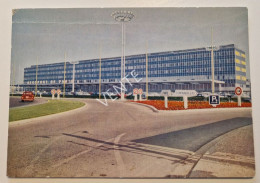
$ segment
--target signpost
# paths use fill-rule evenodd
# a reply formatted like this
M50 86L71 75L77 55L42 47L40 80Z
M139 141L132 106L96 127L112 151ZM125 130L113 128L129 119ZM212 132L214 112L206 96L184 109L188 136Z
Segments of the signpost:
M187 109L188 107L188 97L197 96L198 93L194 90L175 90L175 93L173 93L173 96L179 96L183 97L184 107L184 109Z
M241 100L241 96L243 92L242 88L240 87L236 87L235 89L235 93L237 96L238 102L238 106L241 107L241 102L242 104Z
M168 96L172 95L171 94L171 90L162 90L161 93L162 96L164 96L164 100L165 108L168 108Z
M143 91L141 87L139 90L138 88L139 99L141 102L142 98Z
M172 95L177 96L187 96L192 97L193 96L197 96L198 93L194 90L175 90L175 93Z
M136 87L134 90L133 88L134 101L137 101L138 89Z
M53 99L55 98L54 94L55 96L56 90L54 89L51 90L52 98Z
M57 89L57 99L60 99L61 90L59 89Z
M213 106L214 107L215 107L220 104L220 99L219 95L215 94L214 95L210 95L209 98L209 104Z

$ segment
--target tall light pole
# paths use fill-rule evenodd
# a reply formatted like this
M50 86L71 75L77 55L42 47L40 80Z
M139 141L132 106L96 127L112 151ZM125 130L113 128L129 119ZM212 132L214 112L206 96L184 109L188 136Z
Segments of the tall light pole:
M122 30L122 49L121 66L121 83L121 100L124 100L125 91L124 93L123 88L125 88L125 81L123 81L123 79L125 76L125 23L130 21L134 18L134 14L130 11L116 11L111 14L111 15L116 21L121 22Z
M36 71L36 75L35 88L35 97L37 97L37 92L38 88L37 90L38 78L38 56L37 58Z
M13 62L13 66L12 73L13 77L12 78L13 82L10 83L12 83L11 87L12 86L11 88L12 92L12 97L14 93L15 81L15 69L14 64Z
M101 47L99 44L99 99L101 99L101 77L102 71L101 68L102 70L101 65Z
M147 46L147 42L146 44L146 100L148 100L148 59Z
M65 96L66 88L65 90L66 84L65 85L66 77L66 53L65 51L64 58L64 75L63 88L63 99Z
M218 47L213 45L213 28L211 28L211 45L208 49L207 47L206 50L211 51L211 73L212 79L211 84L212 94L216 93L215 92L215 71L214 56L214 50L218 50L220 48Z
M214 81L215 73L214 58L213 42L213 28L211 28L211 65L212 79L212 94L214 94L215 90L215 86Z
M74 61L69 63L73 64L73 68L72 79L72 91L70 92L74 93L75 83L75 72L76 68L75 70L75 65L79 63L78 61Z

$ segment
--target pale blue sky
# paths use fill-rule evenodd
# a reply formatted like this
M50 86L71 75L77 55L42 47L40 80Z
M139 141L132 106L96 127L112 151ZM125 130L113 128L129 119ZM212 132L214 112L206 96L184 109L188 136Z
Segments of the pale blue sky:
M116 10L125 10L121 8L117 9L98 8L100 9L23 9L17 10L13 16L12 35L12 63L15 67L15 82L23 83L23 68L36 64L36 60L37 56L40 64L64 62L64 52L67 52L67 61L90 59L99 57L99 45L102 45L102 57L114 57L121 56L121 26L111 18L111 13ZM210 38L211 34L211 27L214 28L214 45L234 44L239 48L245 51L247 56L247 66L248 72L247 76L249 77L248 38L248 17L246 8L126 8L135 14L134 19L126 25L126 55L145 53L145 44L148 43L147 52L156 52L195 48L209 46L211 42Z

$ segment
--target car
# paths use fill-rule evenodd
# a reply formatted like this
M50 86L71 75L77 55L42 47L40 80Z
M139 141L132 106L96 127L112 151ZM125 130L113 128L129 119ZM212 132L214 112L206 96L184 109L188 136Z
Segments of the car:
M21 97L21 101L23 102L25 101L29 101L33 102L34 100L34 95L32 91L27 91L23 92L23 93Z

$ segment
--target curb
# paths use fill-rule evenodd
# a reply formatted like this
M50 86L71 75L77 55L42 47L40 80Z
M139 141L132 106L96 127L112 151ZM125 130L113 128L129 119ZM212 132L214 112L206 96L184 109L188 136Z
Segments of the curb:
M65 111L59 113L46 115L47 116L42 116L28 119L20 120L11 122L10 123L8 119L8 126L11 127L19 126L24 124L35 123L33 122L38 122L38 120L40 120L49 119L54 117L63 116L65 114L72 113L82 110L83 108L87 108L88 106L84 100L84 102L85 104L81 107L74 109L66 111Z
M20 106L13 107L9 107L9 109L13 109L25 107L34 106L43 104L48 103L49 100L47 98L46 101L42 102L44 103L31 104Z
M242 129L251 125L252 125L251 123L250 125L246 125L238 128L236 128L225 133L215 138L209 142L205 144L196 151L195 154L199 155L200 153L202 156L202 158L204 158L208 160L216 159L217 161L224 162L228 162L240 165L247 166L253 168L255 167L255 162L250 162L250 159L240 159L240 161L235 159L221 158L211 156L206 152L209 150L213 147L214 147L214 145L220 141L225 139L227 135L236 131L240 129Z
M128 102L130 103L139 105L144 106L149 108L154 112L158 113L160 111L153 106L141 103L133 102Z
M186 112L199 112L197 111L204 112L202 111L209 112L219 111L234 110L252 110L252 107L232 107L228 108L208 108L198 109L194 109L178 110L158 110L163 113L167 113L180 112L180 113L183 112L183 113Z
M218 110L216 111L227 110L243 110L247 109L248 110L252 110L252 107L238 107L222 108L208 108L198 109L194 109L178 110L159 110L157 109L153 106L146 104L135 102L128 102L131 103L140 105L150 108L153 112L162 113L171 113L184 112L182 113L189 112L197 112L199 111L204 112L202 111L212 112Z

